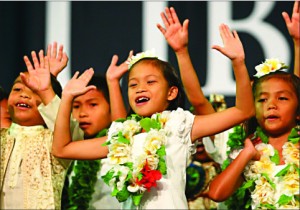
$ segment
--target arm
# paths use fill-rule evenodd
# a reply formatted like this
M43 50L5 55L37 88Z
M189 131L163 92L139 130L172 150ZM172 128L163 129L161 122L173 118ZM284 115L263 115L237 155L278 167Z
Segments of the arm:
M209 114L215 112L212 106L203 94L200 83L195 70L192 64L189 53L188 48L188 26L189 20L185 20L182 26L173 7L165 9L165 13L161 12L161 17L164 23L165 27L164 29L160 24L156 24L158 28L164 36L170 46L174 51L176 55L179 67L182 82L185 89L186 94L190 103L194 107L197 114Z
M300 19L299 10L300 12L299 6L299 2L297 1L295 1L293 9L293 13L291 19L287 13L288 12L283 12L282 15L284 19L288 30L290 35L293 39L294 47L294 74L300 77L300 63L299 65L300 59Z
M223 201L227 199L240 187L243 182L243 178L242 175L243 171L250 160L259 160L260 156L260 155L253 145L250 139L246 139L245 142L245 147L227 168L214 178L209 187L209 191L208 194L210 198L217 202L219 202Z
M236 80L236 106L227 109L223 111L214 113L209 115L196 116L192 130L192 140L224 131L246 120L254 115L254 105L250 81L247 69L245 63L245 59L244 50L241 42L236 31L231 32L228 26L222 23L219 28L224 47L222 47L215 45L211 47L219 51L230 59L231 59L232 64Z
M120 86L119 82L123 74L128 71L128 65L125 60L121 65L117 66L118 56L114 55L112 59L111 63L108 69L107 68L106 76L109 92L110 101L111 113L111 119L112 121L116 120L120 118L126 118L127 114L127 112L124 103ZM130 51L129 56L130 57L132 56L133 52L134 51Z
M94 86L90 86L86 87L92 76L94 72L93 69L88 69L78 78L78 72L76 72L72 79L68 82L62 93L62 97L58 113L55 125L53 141L52 148L52 154L58 158L79 159L94 159L103 158L107 156L108 150L106 146L102 146L100 145L106 141L106 137L101 138L97 138L89 140L73 141L72 140L70 129L70 117L72 108L72 104L74 97L85 93L92 89L96 89Z

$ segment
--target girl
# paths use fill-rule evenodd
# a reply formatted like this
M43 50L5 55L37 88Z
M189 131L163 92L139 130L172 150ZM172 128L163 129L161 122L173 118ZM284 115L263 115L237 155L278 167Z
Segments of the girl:
M256 118L258 126L252 138L245 139L244 147L237 156L234 151L230 157L234 159L230 165L219 175L213 181L210 186L209 196L216 201L222 201L228 199L245 180L242 189L251 189L251 198L246 205L251 205L253 209L259 208L278 209L286 208L291 209L299 208L299 127L298 125L300 118L299 97L300 99L300 80L297 76L281 71L275 71L255 79L253 85L253 93L255 102ZM261 69L267 70L268 66L267 62L260 65ZM270 60L281 68L282 64L278 63L274 60Z
M219 29L225 47L212 46L231 59L237 83L237 96L236 106L214 114L197 116L192 115L189 111L185 111L178 107L181 102L183 93L177 76L171 65L147 53L138 54L130 59L128 85L128 95L130 107L135 114L123 122L113 122L108 132L108 137L96 138L86 141L71 142L69 119L72 101L74 97L94 88L93 86L85 87L93 73L92 69L87 70L84 75L77 79L78 73L70 80L63 91L62 98L54 132L54 142L52 151L55 156L63 158L86 159L108 158L112 168L103 178L112 188L112 194L121 202L125 201L125 207L132 208L131 201L136 206L147 209L188 209L185 193L185 182L187 162L191 154L192 144L196 139L223 131L251 117L254 113L250 82L244 60L244 53L242 45L236 32L231 32L228 26L222 24ZM107 146L101 146L105 141Z

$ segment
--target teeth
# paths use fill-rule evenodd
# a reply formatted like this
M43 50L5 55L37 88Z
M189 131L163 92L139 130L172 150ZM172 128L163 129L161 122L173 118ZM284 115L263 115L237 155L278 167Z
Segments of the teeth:
M18 107L24 107L29 108L29 105L22 103L17 104Z
M145 97L141 97L137 99L136 102L138 102L149 101L149 98Z

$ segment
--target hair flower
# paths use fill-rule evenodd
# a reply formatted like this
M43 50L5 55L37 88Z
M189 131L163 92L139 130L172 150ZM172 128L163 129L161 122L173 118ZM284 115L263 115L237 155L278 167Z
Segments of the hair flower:
M260 77L279 70L283 70L288 68L288 66L286 66L284 62L283 62L278 59L273 58L271 59L266 59L263 63L256 66L255 68L257 72L254 76L258 78L260 78Z
M128 69L130 69L135 63L144 58L158 58L158 56L156 54L154 49L150 50L146 50L148 51L137 53L134 57L134 55L129 58L126 63L128 64Z

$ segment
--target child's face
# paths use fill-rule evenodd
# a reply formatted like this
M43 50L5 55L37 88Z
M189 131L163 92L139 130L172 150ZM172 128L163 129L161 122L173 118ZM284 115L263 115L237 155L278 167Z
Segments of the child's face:
M0 124L0 128L8 128L11 124L11 120L8 110L8 103L7 98L6 100L5 98L1 100L0 105L0 112L1 110L0 117L1 115Z
M39 96L36 94L29 88L23 83L20 77L18 77L15 81L9 96L8 101L8 109L13 122L23 126L28 126L43 125L45 124L38 110L38 106L41 104L41 100Z
M258 122L261 127L271 135L275 135L276 136L285 134L290 132L290 131L296 124L297 111L298 101L297 97L291 85L284 81L280 79L276 78L272 78L265 81L258 85L257 90L258 90L255 96L255 101L256 117Z
M150 116L157 112L161 112L167 109L170 100L173 100L177 95L177 91L174 95L174 87L169 88L166 80L163 75L162 71L156 67L150 64L144 63L137 63L130 71L129 75L128 86L128 94L129 102L130 106L135 113L144 116Z
M73 108L72 113L74 117L78 120L80 127L84 132L85 137L87 138L95 136L98 132L106 128L108 128L111 122L110 107L102 92L98 90L91 90L86 93L82 95L75 98L73 104Z

